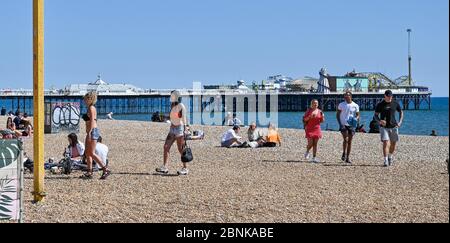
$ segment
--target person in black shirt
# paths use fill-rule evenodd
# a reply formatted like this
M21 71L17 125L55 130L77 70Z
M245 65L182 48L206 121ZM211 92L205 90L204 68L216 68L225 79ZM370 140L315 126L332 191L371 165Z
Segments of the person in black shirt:
M435 131L437 130L432 130L432 134L431 132L430 136L438 136L437 132Z
M386 167L393 165L393 155L395 151L396 145L399 140L399 129L402 124L404 116L403 117L403 112L400 106L397 102L393 100L393 94L391 90L387 90L383 101L379 103L376 107L374 119L380 124L380 131L381 139L383 143L384 165ZM399 120L397 123L396 116L396 112L400 113L399 114Z
M21 122L23 119L23 115L24 114L20 113L18 114L17 114L15 118L13 120L14 124L15 122L16 128L17 129L21 129L23 128L23 124Z

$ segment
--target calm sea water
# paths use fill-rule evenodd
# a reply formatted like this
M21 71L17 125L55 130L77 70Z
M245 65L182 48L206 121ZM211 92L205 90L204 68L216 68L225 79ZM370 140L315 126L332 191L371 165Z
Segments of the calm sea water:
M405 116L402 128L400 130L401 134L412 135L429 135L432 130L436 130L439 136L449 136L449 98L432 98L432 110L409 111L405 111ZM303 125L301 119L304 113L302 112L278 112L278 121L275 121L280 128L289 128L302 129ZM326 121L323 125L323 129L329 128L337 131L338 127L335 112L325 112ZM116 116L113 118L120 120L128 120L149 121L151 116L150 114L148 115L132 115ZM364 124L367 131L369 130L369 125L374 113L373 111L363 111L361 114L361 123ZM247 125L256 114L252 113L246 113L244 114L240 114L243 118L243 122Z

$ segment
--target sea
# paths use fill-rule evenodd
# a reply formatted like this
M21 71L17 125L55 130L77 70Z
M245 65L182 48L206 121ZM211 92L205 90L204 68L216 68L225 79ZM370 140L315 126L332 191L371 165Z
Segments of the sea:
M438 136L449 136L449 97L432 97L432 110L408 110L404 112L404 121L400 131L401 134L408 135L430 136L432 130L436 131ZM278 112L276 121L272 121L280 128L303 129L303 123L301 122L304 112ZM325 112L326 121L322 125L322 130L338 130L338 125L335 112ZM114 119L120 120L151 121L151 114L146 115L121 115L114 116ZM373 111L361 111L361 124L365 124L364 128L368 131L369 129L369 125L372 120L374 113ZM252 122L251 117L257 117L256 114L248 113L238 114L245 126ZM197 124L204 123L202 122L197 122ZM193 114L197 116L201 114Z

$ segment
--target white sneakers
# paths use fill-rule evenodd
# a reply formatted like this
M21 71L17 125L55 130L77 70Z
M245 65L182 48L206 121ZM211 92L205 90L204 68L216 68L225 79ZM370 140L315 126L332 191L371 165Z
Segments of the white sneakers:
M167 169L163 164L163 166L156 168L156 172L164 174L168 174L169 173L169 169ZM189 174L189 170L186 168L182 168L176 172L178 173L176 174L181 175L185 175Z
M156 168L156 172L166 174L170 173L169 172L169 171L165 166L161 166L161 167Z
M165 166L161 166L161 167L156 168L156 172L164 174L168 174L169 172L169 171ZM188 175L189 171L187 168L183 168L177 171L178 176L179 175Z
M188 175L189 171L187 168L183 168L177 171L178 176L179 175Z
M313 163L320 163L319 159L318 159L315 157L312 158L312 160L310 160L310 152L309 154L308 152L304 154L304 156L305 160L309 161L309 160Z
M304 158L307 160L311 159L310 158L310 153L307 152L304 154Z

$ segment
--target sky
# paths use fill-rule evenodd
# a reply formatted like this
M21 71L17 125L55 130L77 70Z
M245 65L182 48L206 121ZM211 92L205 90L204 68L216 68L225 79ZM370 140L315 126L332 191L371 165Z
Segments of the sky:
M382 72L394 79L408 73L407 58L407 27L412 29L413 78L418 85L430 86L434 96L449 96L449 0L426 1L422 0L345 0L341 1L329 0L170 0L161 1L151 0L45 0L45 78L46 88L62 88L71 83L87 83L95 80L100 72L104 80L111 83L130 83L142 88L163 89L192 87L192 81L199 81L203 84L233 84L240 79L259 82L269 76L280 74L296 78L306 76L318 77L319 68L326 67L330 75L342 75L353 70L364 72ZM0 88L32 88L32 0L0 0Z

